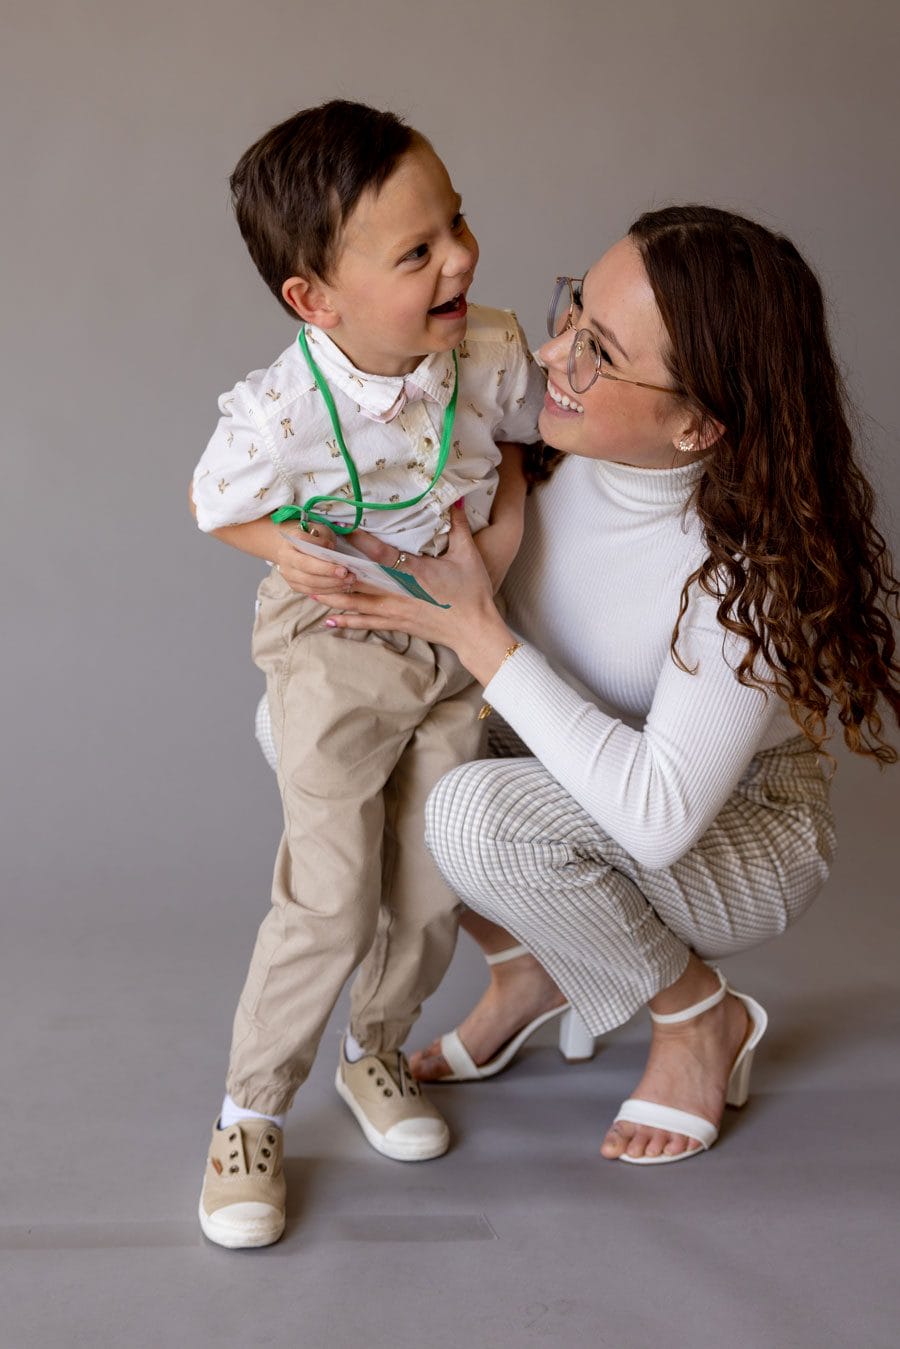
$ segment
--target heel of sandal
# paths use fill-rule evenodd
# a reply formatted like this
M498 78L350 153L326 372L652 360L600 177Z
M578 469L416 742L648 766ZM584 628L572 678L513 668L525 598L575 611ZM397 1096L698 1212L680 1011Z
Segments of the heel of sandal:
M750 1082L755 1052L767 1028L768 1018L764 1008L760 1004L750 997L730 989L731 994L742 1002L748 1014L750 1026L748 1035L732 1069L726 1088L726 1105L740 1108L746 1104L750 1093Z
M726 1105L739 1108L744 1106L749 1098L750 1090L750 1083L755 1050L752 1050L742 1058L733 1071L728 1083L726 1095Z
M560 1022L559 1035L559 1049L564 1058L569 1062L585 1062L593 1058L595 1050L595 1039L577 1012L571 1007L564 1012Z

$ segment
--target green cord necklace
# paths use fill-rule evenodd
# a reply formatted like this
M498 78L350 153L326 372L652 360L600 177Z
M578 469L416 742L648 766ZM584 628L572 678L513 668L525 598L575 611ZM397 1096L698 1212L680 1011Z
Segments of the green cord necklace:
M454 385L452 395L444 414L440 448L435 474L427 488L417 496L401 502L367 502L362 499L361 486L356 467L345 443L335 403L327 382L310 353L305 333L302 328L297 336L299 344L327 408L336 440L345 464L353 493L352 497L322 495L314 496L303 506L289 505L281 507L270 516L274 524L293 519L299 519L301 527L306 532L308 522L322 523L338 534L348 534L359 527L364 510L388 511L399 510L415 505L432 491L444 470L448 458L456 411L459 378L458 359L455 349L451 352L454 369ZM349 525L338 524L326 515L317 513L313 508L323 503L332 503L354 507L354 522Z

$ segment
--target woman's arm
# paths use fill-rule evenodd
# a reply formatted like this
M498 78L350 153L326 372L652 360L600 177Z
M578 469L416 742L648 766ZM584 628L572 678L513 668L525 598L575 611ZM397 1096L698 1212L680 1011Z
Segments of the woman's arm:
M462 512L455 509L450 548L443 558L417 558L412 571L431 594L452 606L446 610L404 596L355 594L353 614L338 614L327 621L336 627L384 627L402 630L452 648L483 687L485 696L553 776L606 832L645 867L668 867L697 843L734 790L781 700L739 683L733 672L739 657L737 645L715 620L715 600L699 595L684 617L679 651L694 675L665 659L644 728L639 731L600 710L554 670L530 642L504 660L516 637L496 609ZM366 553L382 547L369 537L358 536Z
M779 704L778 698L739 684L734 673L739 652L715 619L715 601L699 595L683 621L679 651L695 675L679 669L670 658L665 661L645 725L640 732L601 711L555 672L535 648L526 644L509 659L503 659L516 638L494 607L488 580L460 511L455 511L450 548L443 559L417 559L412 571L431 594L452 606L445 610L403 597L353 594L354 613L336 613L328 622L336 626L397 628L452 647L475 678L485 685L485 696L553 775L598 824L644 866L667 867L689 850L709 827L738 782ZM382 546L362 536L361 546L371 554Z
M736 787L779 705L776 695L740 685L729 662L723 659L723 632L697 627L678 648L698 663L695 675L681 670L667 657L644 727L638 731L597 708L554 672L536 649L526 645L505 663L485 689L485 696L553 775L596 822L642 865L652 868L669 867L698 843Z

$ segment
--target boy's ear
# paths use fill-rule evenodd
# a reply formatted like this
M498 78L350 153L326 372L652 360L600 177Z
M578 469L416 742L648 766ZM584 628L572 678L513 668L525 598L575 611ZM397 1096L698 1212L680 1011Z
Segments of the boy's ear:
M304 322L308 322L322 329L333 328L339 321L339 315L334 308L327 289L317 277L292 276L285 281L282 287L282 297Z

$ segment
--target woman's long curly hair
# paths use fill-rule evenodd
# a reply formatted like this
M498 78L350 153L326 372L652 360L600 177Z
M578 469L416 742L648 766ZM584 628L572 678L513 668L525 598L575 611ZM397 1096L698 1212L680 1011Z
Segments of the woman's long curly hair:
M874 494L855 457L844 388L830 346L822 292L816 277L789 240L728 211L702 206L670 207L642 215L628 232L641 253L670 342L667 361L675 385L714 442L694 499L710 552L685 584L671 646L674 659L679 629L693 583L718 600L718 622L748 643L737 673L742 683L772 689L787 702L794 720L819 751L827 737L826 715L834 707L849 749L885 764L897 761L897 752L884 738L878 700L883 698L900 724L900 683L892 619L900 614L900 588L884 538L873 523ZM713 422L725 428L717 440Z

